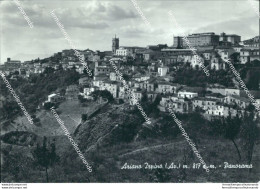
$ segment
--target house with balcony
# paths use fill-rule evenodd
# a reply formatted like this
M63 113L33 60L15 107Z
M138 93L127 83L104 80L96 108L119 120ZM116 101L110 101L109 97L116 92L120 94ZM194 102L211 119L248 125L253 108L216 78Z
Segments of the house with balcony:
M206 110L215 108L218 102L216 99L205 98L199 97L195 97L197 98L192 99L193 109L194 111L197 107L202 109L206 111Z
M172 94L177 92L177 90L179 90L181 86L178 84L176 84L168 82L167 82L162 81L158 83L158 88L155 90L159 93L165 94L170 93Z

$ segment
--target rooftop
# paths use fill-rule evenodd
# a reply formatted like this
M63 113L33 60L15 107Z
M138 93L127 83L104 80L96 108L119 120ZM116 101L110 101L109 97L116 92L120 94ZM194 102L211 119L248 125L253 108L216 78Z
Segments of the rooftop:
M58 95L56 94L50 94L52 95L48 95L48 97L53 97Z
M228 97L232 97L241 101L247 102L251 102L250 101L249 99L245 97L241 97L236 95L233 95Z
M216 101L218 100L210 98L204 97L195 97L194 100L198 100L209 101Z

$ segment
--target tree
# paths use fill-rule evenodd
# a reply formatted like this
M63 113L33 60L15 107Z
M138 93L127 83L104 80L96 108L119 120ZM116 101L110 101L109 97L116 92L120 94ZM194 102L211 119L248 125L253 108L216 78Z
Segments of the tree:
M171 178L170 173L170 171L166 169L156 169L154 175L155 175L155 179L154 177L153 181L161 183L165 183L169 182Z
M243 118L243 120L241 132L242 137L244 141L243 146L247 153L246 157L247 159L248 164L250 164L252 160L253 152L256 141L259 136L259 128L258 130L257 125L259 122L259 117L255 118L254 113L252 112L248 113L246 113Z
M257 60L254 60L251 62L254 67L260 67L260 61L256 59Z
M141 104L146 104L148 101L148 97L146 92L144 92L143 94L142 92Z
M14 74L15 75L19 75L19 71L15 71Z
M82 95L78 95L78 99L80 102L81 103L85 103L86 101L86 100Z
M259 89L260 77L260 70L256 69L252 69L247 72L246 81L247 79L246 85L248 88L249 89L253 90L257 90Z
M98 97L106 98L109 102L112 102L114 100L113 96L110 92L106 90L101 90L103 91L100 90L98 90L91 93L91 94L94 98L96 101Z
M240 53L236 52L232 54L231 53L230 57L233 62L239 62L239 57Z
M32 153L36 163L44 168L45 168L46 180L46 182L49 182L48 172L48 168L53 165L53 164L59 160L59 158L56 153L56 149L54 141L48 148L47 143L47 137L44 136L43 141L43 145L41 146L40 147L38 143L36 148Z
M55 105L55 104L51 102L47 102L43 104L45 105L43 106L45 110L48 110Z
M149 116L157 118L155 117L159 117L160 111L158 107L159 104L161 100L161 96L159 95L157 95L154 101L155 102L152 102L149 106L150 112Z
M130 80L130 76L126 74L123 74L123 77L125 81L129 81Z
M239 158L240 161L241 159L241 155L237 145L235 141L235 139L238 135L240 131L241 125L242 124L241 120L237 115L235 118L231 118L231 115L230 115L226 118L224 118L217 120L212 121L211 123L213 130L214 135L216 133L223 136L227 139L231 140L235 147Z
M247 106L245 110L251 112L253 112L255 109L255 107L251 102L248 107Z
M241 122L240 118L237 115L235 118L231 118L231 115L229 115L224 121L224 137L227 139L231 140L235 147L237 151L239 159L240 162L241 158L241 155L237 145L235 141L235 139L239 133L240 132Z
M86 114L82 114L81 118L83 123L85 121L86 121L88 117L88 115Z
M46 67L43 73L44 74L50 74L54 73L55 69L51 67Z

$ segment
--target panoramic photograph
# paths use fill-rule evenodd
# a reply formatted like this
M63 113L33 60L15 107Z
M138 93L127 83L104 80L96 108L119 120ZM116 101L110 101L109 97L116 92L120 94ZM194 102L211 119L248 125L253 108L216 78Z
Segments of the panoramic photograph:
M1 179L2 188L8 189L15 188L24 189L28 186L19 183L86 183L209 183L222 184L222 188L246 188L244 183L250 183L247 188L256 189L260 178L260 28L259 1L254 0L65 0L42 1L38 0L2 0L0 4L0 98ZM18 183L14 185L6 183Z

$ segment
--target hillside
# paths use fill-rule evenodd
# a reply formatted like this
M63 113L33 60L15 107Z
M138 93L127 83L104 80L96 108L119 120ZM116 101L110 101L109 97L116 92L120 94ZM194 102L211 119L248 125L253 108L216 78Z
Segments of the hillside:
M75 129L74 124L65 118L70 108L74 111L70 116L77 121L78 109L82 108L71 103L60 104L64 107L67 106L61 114L61 118L64 119L65 125L70 128L73 132L72 136L87 160L93 168L93 172L89 173L70 143L67 137L61 134L51 135L51 127L55 130L56 126L49 124L45 133L50 134L47 141L55 141L58 156L60 157L60 161L49 169L49 177L51 182L178 182L248 182L246 181L257 182L259 179L259 141L256 143L254 155L252 160L253 168L251 173L246 169L224 169L224 161L233 164L238 163L236 151L231 141L226 139L209 134L211 129L208 124L198 122L198 116L194 115L187 115L179 116L188 134L197 138L196 143L202 157L207 164L217 166L211 170L208 174L202 169L192 169L193 163L199 163L198 158L194 154L184 137L179 134L178 129L170 117L163 116L153 120L151 125L146 125L136 112L128 108L126 104L118 105L112 104L108 104L102 107L93 117L81 124ZM8 155L3 155L3 181L30 182L45 182L44 170L34 165L34 160L31 153L34 148L29 142L35 143L41 141L43 137L30 133L13 132L5 135L13 135L7 140L2 140L3 153L8 153ZM167 162L168 167L171 163L183 165L188 165L189 169L151 169L152 166L161 164L165 166ZM242 141L238 138L237 143L241 151L242 159L239 164L246 164L246 152L242 148ZM125 169L121 168L127 163L129 165L141 165L142 169ZM15 145L11 138L18 136ZM44 113L45 117L50 113ZM18 157L18 153L23 155ZM12 162L16 163L12 167ZM148 163L150 167L146 168ZM22 165L26 164L26 168Z

